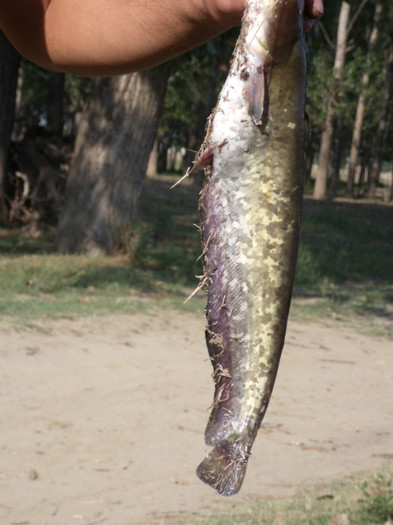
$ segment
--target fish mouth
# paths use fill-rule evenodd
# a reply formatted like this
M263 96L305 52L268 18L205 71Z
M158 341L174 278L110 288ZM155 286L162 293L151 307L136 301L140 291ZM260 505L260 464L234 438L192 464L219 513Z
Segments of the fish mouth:
M267 134L267 128L269 117L269 107L270 103L269 88L276 70L284 69L291 59L297 42L303 37L303 16L304 0L272 0L270 7L260 7L255 14L262 17L262 22L251 35L246 37L246 46L250 53L247 63L242 69L240 77L244 82L244 88L243 92L248 108L250 117L262 134Z
M264 10L267 11L261 23L254 32L246 40L250 51L256 58L260 65L264 67L281 67L285 65L291 55L295 43L302 35L304 4L304 0L274 0L270 8ZM298 23L293 22L298 19Z

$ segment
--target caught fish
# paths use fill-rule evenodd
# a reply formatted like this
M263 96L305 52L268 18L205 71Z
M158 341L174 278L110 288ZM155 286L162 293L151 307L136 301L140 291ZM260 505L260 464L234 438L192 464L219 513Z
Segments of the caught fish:
M205 435L206 443L211 449L196 471L200 479L224 495L233 495L240 490L253 444L270 400L284 341L295 270L301 213L303 164L305 73L305 56L303 30L303 0L248 0L229 75L219 96L218 103L208 122L207 135L191 171L205 168L208 181L201 193L200 206L204 267L201 285L207 285L207 317L206 340L214 371L215 395Z

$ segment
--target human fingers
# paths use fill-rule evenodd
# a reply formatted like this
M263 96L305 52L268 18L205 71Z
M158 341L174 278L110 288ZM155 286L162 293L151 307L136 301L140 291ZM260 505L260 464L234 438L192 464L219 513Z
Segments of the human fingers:
M229 27L238 25L241 21L244 10L246 6L246 0L204 0L204 10L209 13L209 17L217 22L220 26Z
M323 0L305 0L305 16L309 18L314 19L320 18L323 14L324 11Z
M324 10L323 0L305 0L305 20L304 25L305 31L308 31L312 26L316 19L320 18L323 14Z

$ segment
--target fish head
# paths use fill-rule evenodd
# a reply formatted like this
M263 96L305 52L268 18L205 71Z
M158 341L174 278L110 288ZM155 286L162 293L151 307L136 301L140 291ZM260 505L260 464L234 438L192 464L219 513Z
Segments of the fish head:
M292 53L295 46L303 34L304 4L304 0L260 0L252 3L255 12L251 13L255 22L251 22L254 27L251 27L246 39L246 45L251 53L263 67L279 67L285 65Z
M279 75L293 59L304 62L303 24L304 20L304 0L251 0L244 25L244 44L239 50L245 55L245 62L240 62L241 66L240 77L244 82L243 94L252 120L263 134L267 134L269 115L270 86L274 75Z

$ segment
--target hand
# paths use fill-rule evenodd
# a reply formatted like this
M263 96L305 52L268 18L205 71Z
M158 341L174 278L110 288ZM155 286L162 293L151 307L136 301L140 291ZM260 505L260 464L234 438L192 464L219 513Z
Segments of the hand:
M243 12L246 5L246 0L204 0L204 10L209 18L215 21L220 25L224 27L231 27L240 24ZM304 9L305 13L305 30L309 30L312 26L315 20L322 16L324 9L323 4L323 0L305 0L305 5Z
M324 11L323 0L305 0L305 31L308 31L312 26L315 20L321 17Z
M246 6L246 0L204 0L202 3L202 8L205 12L208 18L215 21L217 24L223 27L232 27L240 24L244 10Z

